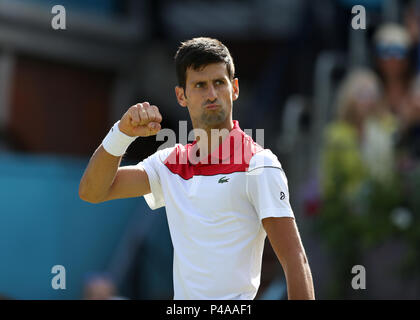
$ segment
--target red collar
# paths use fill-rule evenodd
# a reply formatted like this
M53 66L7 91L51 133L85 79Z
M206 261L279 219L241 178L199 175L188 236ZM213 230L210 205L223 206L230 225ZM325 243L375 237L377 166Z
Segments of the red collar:
M229 174L235 172L243 172L247 170L251 157L256 153L264 149L254 142L251 137L247 135L240 129L238 121L233 120L234 126L229 134L221 144L218 149L208 156L207 163L198 162L197 164L193 164L190 160L188 156L192 149L191 149L197 142L185 145L177 145L164 161L164 165L174 174L178 175L184 179L187 180L196 175L208 176L220 174Z
M245 134L241 129L237 120L233 120L233 127L229 134L223 141L218 148L213 151L207 158L207 163L202 159L197 163L194 158L195 157L190 155L195 151L197 140L195 140L190 144L186 144L187 158L190 165L199 166L214 164L226 164L233 163L233 158L236 152L241 152L237 155L242 157L242 151L243 137Z

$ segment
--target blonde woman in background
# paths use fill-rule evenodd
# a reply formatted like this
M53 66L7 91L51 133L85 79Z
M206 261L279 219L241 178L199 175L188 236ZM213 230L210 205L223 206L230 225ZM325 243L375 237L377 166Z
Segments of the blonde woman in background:
M356 69L348 74L338 91L336 105L337 119L327 127L325 137L325 147L323 157L324 193L337 192L336 178L344 179L343 192L347 197L356 192L362 181L368 176L386 184L391 178L394 163L393 146L393 135L397 128L397 123L394 117L384 106L382 102L382 92L379 80L375 73L368 69Z
M378 77L370 69L356 69L348 74L342 83L337 93L336 106L336 119L326 127L324 139L324 147L322 155L322 203L317 225L318 231L329 248L332 259L332 275L329 284L329 298L352 298L357 293L342 280L347 278L352 266L360 264L366 251L391 233L391 228L387 216L399 201L399 193L389 188L397 188L394 182L394 169L393 136L397 126L396 121L382 102L382 92Z

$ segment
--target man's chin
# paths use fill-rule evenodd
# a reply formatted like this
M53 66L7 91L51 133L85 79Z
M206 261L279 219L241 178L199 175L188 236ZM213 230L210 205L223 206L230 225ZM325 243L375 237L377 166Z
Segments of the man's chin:
M218 112L212 112L203 114L201 119L203 124L207 126L216 126L221 124L225 122L227 117L226 113L222 110Z
M219 116L213 115L215 116L211 116L203 117L202 122L204 125L209 126L217 126L224 123L227 117Z

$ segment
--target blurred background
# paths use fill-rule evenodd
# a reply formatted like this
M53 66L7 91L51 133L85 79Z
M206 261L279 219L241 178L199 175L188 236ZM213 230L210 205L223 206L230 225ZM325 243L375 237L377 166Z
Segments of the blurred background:
M0 297L8 299L168 299L173 298L172 275L172 248L164 209L150 211L143 198L111 201L95 205L84 202L78 198L78 185L89 159L112 125L133 104L146 100L158 106L163 116L163 126L178 131L178 123L185 120L191 125L187 111L177 105L174 90L176 81L173 57L181 41L197 36L216 37L228 46L233 56L240 85L240 99L234 103L234 119L240 120L241 129L264 129L264 146L277 154L288 176L292 204L313 274L317 299L416 299L420 298L420 119L420 49L420 1L374 0L223 0L63 0L58 3L66 8L66 30L54 30L51 26L53 0L0 0ZM286 286L282 269L267 240L264 253L261 285L256 299L287 299ZM161 143L151 137L132 143L121 165L135 164L154 152ZM66 290L54 290L51 285L54 265L63 265L66 271ZM351 285L354 265L363 265L366 271L366 290L354 290ZM366 29L352 29L353 5L363 5L366 10Z

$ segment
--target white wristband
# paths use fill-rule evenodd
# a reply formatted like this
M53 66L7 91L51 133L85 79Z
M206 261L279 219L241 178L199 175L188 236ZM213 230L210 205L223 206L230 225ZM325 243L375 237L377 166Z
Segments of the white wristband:
M129 146L137 137L132 137L127 135L120 131L118 125L120 121L117 121L113 126L105 138L103 139L102 144L103 148L109 153L114 156L121 156L125 153Z

